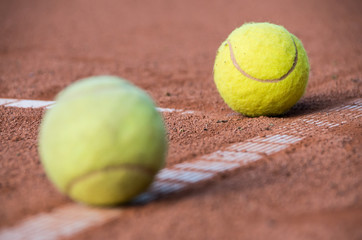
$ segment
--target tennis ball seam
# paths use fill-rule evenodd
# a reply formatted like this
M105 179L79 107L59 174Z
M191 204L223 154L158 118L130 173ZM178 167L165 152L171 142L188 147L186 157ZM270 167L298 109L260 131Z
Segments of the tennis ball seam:
M293 38L294 37L291 37L295 48L295 55L292 67L287 71L284 75L277 79L259 79L252 76L245 72L239 65L236 60L234 52L232 48L232 45L228 38L227 41L228 46L229 44L230 57L232 61L233 64L239 72L248 78L259 82L266 82L273 83L281 81L289 76L296 66L298 61L298 50L295 42Z
M68 183L65 187L65 193L69 194L74 186L79 182L80 182L95 175L109 171L120 170L129 170L138 171L150 176L151 178L156 175L158 171L149 168L136 165L132 164L120 164L118 165L108 166L104 168L91 171L81 176L75 178Z

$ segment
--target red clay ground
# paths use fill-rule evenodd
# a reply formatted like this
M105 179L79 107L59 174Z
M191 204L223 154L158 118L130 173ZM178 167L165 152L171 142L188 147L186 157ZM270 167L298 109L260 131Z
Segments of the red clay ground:
M158 0L147 3L142 1L22 1L2 0L0 6L0 98L51 100L64 87L80 78L100 74L112 74L124 77L147 91L160 107L194 110L200 112L192 115L164 114L169 133L170 145L167 167L259 135L274 133L277 128L309 113L321 111L356 98L361 98L362 60L361 1L288 1L278 0L261 2L253 1L176 1ZM270 156L206 185L200 185L143 206L126 207L122 216L118 219L76 235L74 239L344 239L362 239L362 140L361 119L355 119L342 126L322 133L315 129L315 134L290 148ZM310 80L305 96L287 115L277 118L248 118L235 114L223 103L213 83L212 73L213 63L218 46L234 28L251 21L267 21L282 25L301 39L307 51L311 66ZM44 110L34 109L19 109L0 106L0 229L15 225L26 217L51 210L71 201L59 194L48 181L40 164L37 149L37 132Z

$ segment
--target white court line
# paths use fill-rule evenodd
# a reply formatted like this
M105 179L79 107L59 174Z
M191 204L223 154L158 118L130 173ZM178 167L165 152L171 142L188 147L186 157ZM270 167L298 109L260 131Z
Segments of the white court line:
M361 106L353 105L348 108L346 109L353 110L356 108L356 109L360 109Z
M355 110L362 111L362 106L359 104L362 104L358 102L354 104L357 104L355 105L347 105L334 108L329 111L334 111L338 112L344 110Z
M6 107L28 108L44 108L48 109L54 106L55 102L56 101L52 101L32 100L12 99L1 99L0 97L0 106L2 105ZM170 113L175 112L183 114L192 114L196 111L178 109L166 108L162 108L158 107L156 108L159 112L166 113Z
M362 106L359 105L356 109L356 110L361 111L362 111Z
M20 100L12 99L1 99L0 97L0 106L3 105L4 105L15 102L19 101Z
M22 240L26 239L47 240L54 240L63 237L68 237L80 232L90 227L99 225L117 217L121 214L121 210L113 209L97 209L75 204L71 204L57 208L53 212L46 213L42 213L32 217L25 219L17 225L0 231L0 240Z
M265 137L257 137L249 140L249 141L256 142L266 142L278 144L292 144L302 140L302 138L294 136L277 134L275 135L269 135Z
M311 118L306 118L301 120L309 124L314 124L318 126L328 126L333 125L333 124L325 120L318 120Z
M258 160L262 158L262 156L256 153L243 152L227 151L223 151L219 150L215 152L201 157L199 158L204 160L219 161L229 161L234 162L232 161L246 163Z
M188 183L194 183L212 178L215 175L212 173L208 173L192 171L187 171L171 169L162 169L157 176L157 180L169 180L180 181Z
M241 164L229 162L231 163L225 162L217 162L198 160L200 161L182 163L174 166L176 168L186 169L197 170L210 171L215 172L219 172L223 171L232 170L240 167L240 165Z
M260 153L269 154L267 155L274 153L283 149L287 148L289 145L274 144L268 143L263 143L245 142L241 142L243 143L238 143L231 146L226 149L230 151L238 151L243 152L243 151Z
M8 104L5 104L6 107L10 107L27 108L41 108L49 106L54 104L54 102L52 101L45 101L27 100L21 100L16 102Z
M166 182L159 181L155 181L151 186L148 192L153 193L159 193L166 194L174 192L174 191L178 191L186 187L186 184L184 183Z
M179 191L183 189L187 186L185 183L166 182L158 180L155 180L150 187L147 191L147 192L141 194L135 198L132 202L133 203L139 204L143 204L147 203L156 199L161 195L169 194L175 192Z
M192 114L196 112L189 110L176 109L168 108L162 108L158 107L156 108L159 112L166 113L170 113L175 112L183 114Z
M362 97L361 99L353 100L352 104L361 105L362 107Z
M152 184L149 189L145 192L139 195L132 200L133 205L134 204L145 204L154 200L158 198L162 195L170 194L174 192L177 192L187 187L187 184L178 182L179 183L171 182L167 182L159 180L155 180Z
M323 120L315 121L312 117L318 117L313 114L304 119L297 119L298 123L307 123L305 126L295 126L297 123L293 123L282 127L279 134L253 138L240 143L233 144L224 150L220 150L197 158L195 162L177 164L169 168L161 170L156 179L148 191L138 196L134 202L145 203L156 199L163 194L167 194L179 191L193 184L201 181L205 181L217 175L226 171L235 169L237 165L240 167L249 163L263 158L262 155L274 153L282 150L302 140L306 134L314 134L307 125L335 127L347 123L344 121L339 123L331 122L324 120L329 115L317 115ZM43 213L33 216L22 221L13 227L0 230L0 240L16 239L58 239L64 237L68 237L85 230L93 226L99 225L118 217L121 213L121 210L102 210L84 207L76 204L70 204L70 205L57 208L55 211L48 213ZM354 115L348 118L362 117L359 108L348 108L347 111L354 111ZM358 104L362 104L362 100L356 100ZM336 110L335 113L346 116ZM296 133L293 135L288 135L292 132ZM292 127L296 129L287 129Z

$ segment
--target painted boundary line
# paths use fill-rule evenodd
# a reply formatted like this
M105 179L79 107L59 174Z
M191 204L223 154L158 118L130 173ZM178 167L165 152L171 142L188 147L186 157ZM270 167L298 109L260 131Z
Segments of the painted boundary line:
M193 184L206 181L218 175L241 167L261 159L266 155L270 155L285 149L292 145L302 141L306 136L313 135L313 130L311 126L319 128L326 131L344 124L349 120L353 120L362 116L362 99L356 99L350 103L339 106L329 110L305 116L277 129L278 134L263 136L258 136L245 141L233 144L221 150L199 157L192 161L178 164L160 171L155 180L148 191L138 196L133 202L143 204L156 199L164 195L180 191ZM42 213L25 219L16 225L12 227L0 230L0 240L33 239L57 239L74 235L91 227L103 224L120 216L123 210L117 209L97 209L85 207L79 204L73 203L58 208L49 213ZM344 119L342 122L331 121L329 116L337 114Z
M317 127L321 130L327 131L332 128L345 124L349 120L355 119L362 116L362 99L356 99L350 103L317 113L307 115L277 129L278 134L263 136L258 136L245 141L233 144L222 150L219 150L210 154L202 156L190 162L184 162L162 170L158 174L155 181L147 192L142 194L133 201L139 203L146 203L155 199L163 195L179 191L195 183L209 180L219 174L239 168L247 164L261 159L266 155L270 155L286 149L291 145L302 141L306 136L313 135L313 127ZM343 117L343 122L335 122L330 120L331 114L337 114Z
M43 108L48 109L55 105L55 101L51 101L33 100L11 99L8 99L0 98L0 106L10 107L23 108ZM175 112L183 114L192 114L195 112L193 111L179 109L167 108L161 108L157 107L156 109L160 112L165 113L170 113Z
M34 217L29 217L18 225L14 227L0 231L0 240L23 240L27 239L42 240L48 240L57 239L61 237L69 237L90 227L91 226L95 226L111 220L120 215L122 211L118 209L99 209L91 208L77 204L68 204L68 205L60 207L49 213L43 213L39 214Z

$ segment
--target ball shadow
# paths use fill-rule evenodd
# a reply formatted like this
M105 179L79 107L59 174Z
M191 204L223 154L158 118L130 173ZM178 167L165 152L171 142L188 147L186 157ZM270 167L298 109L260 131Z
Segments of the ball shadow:
M289 111L282 115L278 116L279 117L287 118L294 117L298 117L322 111L326 109L332 108L346 102L346 101L350 99L342 96L335 98L332 99L325 96L319 95L314 95L316 96L305 97L303 98L289 110Z

